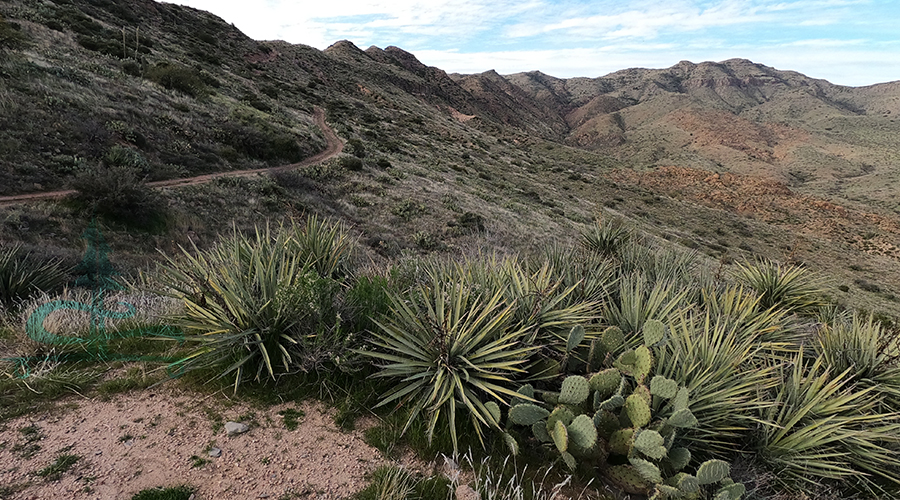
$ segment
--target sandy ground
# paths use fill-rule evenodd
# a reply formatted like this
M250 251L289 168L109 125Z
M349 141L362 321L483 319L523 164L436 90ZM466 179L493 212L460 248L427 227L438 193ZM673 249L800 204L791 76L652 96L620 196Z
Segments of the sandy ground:
M315 402L283 405L261 409L211 399L207 396L179 392L164 386L117 396L108 401L89 400L75 396L63 400L56 408L9 421L0 427L0 491L11 486L26 487L12 494L11 499L127 499L137 492L148 488L186 484L196 487L196 499L301 498L344 498L366 486L365 475L386 462L378 451L364 443L360 431L345 433L336 429L330 410ZM49 480L34 474L55 461L62 453L81 456L77 463L57 480ZM20 446L27 445L27 436L20 430L33 425L40 429L39 450L29 458L24 457ZM305 414L296 430L288 431L279 411L286 409L302 410ZM221 426L224 421L243 421L252 427L245 434L229 437ZM209 454L210 447L221 448L221 456L213 459ZM201 464L195 458L209 461Z

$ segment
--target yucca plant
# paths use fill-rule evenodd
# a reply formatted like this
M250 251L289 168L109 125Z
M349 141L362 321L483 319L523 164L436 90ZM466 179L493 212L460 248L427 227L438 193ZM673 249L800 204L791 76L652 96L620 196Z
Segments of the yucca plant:
M547 265L553 274L553 278L561 283L563 289L573 288L573 292L568 295L566 302L570 305L581 302L603 302L608 296L617 281L615 260L581 248L554 244L545 250L535 259L530 260L528 270L533 273Z
M352 262L355 247L355 242L349 235L346 227L341 223L331 223L314 215L310 215L303 226L293 222L290 229L291 236L289 243L295 251L299 253L322 278L342 279L351 275L353 267Z
M825 360L828 367L837 372L847 371L851 379L863 387L873 387L883 396L882 401L893 411L900 411L900 347L900 335L894 332L885 331L882 326L871 317L864 319L857 313L845 321L838 320L824 325L817 331L815 349L818 356Z
M42 261L23 251L19 245L0 247L0 306L10 309L17 303L21 302L40 292L51 292L62 287L66 283L69 270L64 267L60 261L55 259Z
M618 257L621 249L633 238L635 231L631 226L627 225L621 217L615 217L601 214L593 225L581 233L583 245L590 250L608 257Z
M900 465L895 458L900 441L900 417L895 413L879 413L875 388L859 389L854 387L851 368L838 372L828 367L824 357L807 363L802 348L785 368L782 381L774 392L773 404L761 408L759 419L762 424L759 442L758 457L777 473L777 478L789 488L803 488L804 484L818 484L830 480L853 480L848 485L857 486L876 494L882 487L878 485L887 481L895 491L900 484Z
M666 348L660 350L656 374L672 379L689 388L691 404L690 408L699 423L696 427L686 431L680 438L687 440L692 453L729 459L738 445L756 428L756 414L769 404L764 399L765 391L779 383L775 367L755 364L763 348L758 341L758 335L742 332L726 321L715 321L710 313L701 313L697 315L681 314L669 327L669 341Z
M372 342L372 348L361 353L383 362L377 376L396 379L397 385L384 395L378 406L391 404L409 409L409 417L403 429L404 434L416 419L423 415L428 421L426 435L430 443L442 414L446 416L455 452L458 444L456 416L458 411L467 411L478 436L482 440L482 426L497 429L500 417L499 406L517 394L510 388L535 347L523 344L527 331L523 328L513 328L514 305L504 303L500 291L490 295L473 295L468 286L458 281L443 281L440 276L434 275L430 286L419 285L406 297L396 294L392 295L392 311L382 320Z
M815 313L825 302L822 297L824 293L821 278L802 267L791 265L785 265L766 260L762 260L754 264L746 263L738 265L735 274L737 281L753 289L760 297L760 306L765 309L777 306L790 312L801 314L808 314Z
M344 340L340 335L335 301L341 285L329 278L320 276L314 268L315 262L297 250L289 230L272 231L268 226L249 237L236 233L205 251L183 249L179 259L167 257L158 272L157 282L165 287L159 291L183 301L184 310L171 318L174 324L184 329L187 341L198 345L182 362L185 369L209 367L219 370L221 376L233 375L235 392L242 380L249 378L261 381L292 370L316 365L324 357L336 354Z
M700 289L700 302L702 309L709 313L714 322L726 325L740 335L750 335L768 349L766 355L774 351L785 351L794 352L803 339L803 334L800 327L786 310L775 307L764 309L759 306L760 297L751 291L740 285L729 285L722 287L707 286Z
M651 285L641 274L633 274L620 278L617 293L609 300L604 305L602 316L607 324L619 327L626 336L631 336L640 330L647 320L654 319L666 322L672 317L676 317L678 310L686 306L684 302L687 292L683 290L677 290L675 286L668 282L657 282Z

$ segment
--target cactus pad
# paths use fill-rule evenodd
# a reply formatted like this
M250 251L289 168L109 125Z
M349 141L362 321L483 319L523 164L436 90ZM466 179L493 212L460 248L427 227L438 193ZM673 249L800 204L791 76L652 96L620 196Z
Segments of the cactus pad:
M588 365L588 371L592 371L596 369L601 365L604 358L605 352L601 344L600 339L594 339L591 343L587 361Z
M581 405L585 402L590 394L590 386L588 381L585 377L574 375L566 378L562 384L558 401L559 404Z
M660 460L667 454L667 450L664 444L664 438L658 432L651 430L642 430L635 435L634 444L634 448L645 455L655 460Z
M653 484L662 483L662 476L658 467L654 464L648 461L638 458L632 458L628 460L634 468L646 482Z
M642 427L647 425L650 421L652 417L651 409L645 399L640 394L632 394L626 399L624 407L625 412L634 427Z
M566 452L568 448L568 434L566 426L561 420L557 420L552 427L548 427L549 434L560 453Z
M585 330L583 326L579 325L572 328L568 336L567 341L567 352L570 352L576 349L580 343L584 340L585 336Z
M614 353L625 345L625 338L623 332L617 327L611 326L603 332L600 339L601 345L606 352L610 353Z
M698 423L696 418L689 409L685 408L674 412L667 421L668 424L674 427L683 428L692 428L697 427Z
M687 448L679 447L677 448L672 448L668 453L669 464L674 471L679 471L685 468L690 463L691 457L690 451Z
M554 427L556 421L561 421L565 425L570 424L574 418L574 414L567 408L563 406L557 406L550 414L547 419L547 426L548 432Z
M653 367L654 360L652 354L647 346L640 346L635 351L636 361L634 366L636 371L632 374L639 383L642 383L650 373Z
M500 420L501 416L501 412L499 407L497 403L493 401L490 401L484 404L484 406L488 411L489 415L491 419L491 423L495 427L499 427Z
M600 436L608 440L612 434L621 428L618 417L609 411L603 410L599 410L594 414L593 421L595 426Z
M515 393L522 395L521 397L513 397L510 402L510 406L515 406L519 404L529 403L533 402L534 398L534 389L532 385L527 384L520 387Z
M645 385L642 384L635 387L632 393L638 395L647 402L648 406L652 401L652 396L649 388Z
M585 450L595 446L597 439L597 430L590 416L582 414L577 416L567 428L569 438L573 445Z
M549 416L550 412L544 408L530 403L524 403L512 407L509 411L509 421L514 424L519 425L531 425Z
M720 481L729 475L730 467L728 463L721 460L713 459L702 463L698 469L696 477L700 485L712 484Z
M548 391L544 391L546 392L542 392L541 397L544 401L552 405L556 405L558 403L559 393Z
M644 344L647 346L655 346L660 344L666 339L666 327L661 321L655 320L647 320L643 326L643 332Z
M563 460L571 471L574 471L577 467L577 462L574 456L567 452L561 452L561 456Z
M625 404L625 398L618 394L614 394L613 396L605 401L601 402L599 406L603 410L612 411L617 409L621 407Z
M513 436L506 432L503 432L503 438L505 443L509 449L512 456L517 456L519 452L519 447L517 442Z
M668 484L675 487L684 494L694 494L700 492L700 485L696 477L686 473L679 473L667 481Z
M668 399L674 398L678 391L678 385L676 381L660 375L657 375L652 378L650 385L650 393L653 395Z
M610 452L616 454L627 456L631 451L633 444L633 438L635 430L632 428L625 428L614 432L610 437L609 444Z
M596 373L590 379L590 388L600 394L602 398L607 398L613 394L617 389L621 381L621 375L618 369L614 368L610 368Z
M676 411L688 408L689 402L689 389L686 387L681 387L678 391L673 401L674 410Z
M681 498L684 494L676 488L665 484L659 484L654 485L661 496L656 498L670 499Z
M619 488L628 493L635 494L647 494L649 489L649 485L637 471L635 468L629 465L618 465L607 468L604 472L606 477Z
M532 425L532 432L536 439L542 442L551 442L552 440L547 430L547 423L543 421L539 421Z
M745 486L741 483L732 483L734 484L727 485L719 489L716 493L714 497L715 500L739 500L746 491Z

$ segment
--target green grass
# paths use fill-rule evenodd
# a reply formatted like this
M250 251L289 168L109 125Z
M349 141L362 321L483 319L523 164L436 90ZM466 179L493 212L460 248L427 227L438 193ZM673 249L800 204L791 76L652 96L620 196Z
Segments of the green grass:
M291 408L287 408L278 412L279 415L283 417L283 422L286 429L290 431L296 430L299 426L301 421L305 415L305 412Z
M45 480L52 481L58 480L62 475L70 470L76 463L80 461L82 457L72 454L63 454L58 456L54 462L46 467L35 472L36 475L44 478Z
M184 486L159 487L142 490L131 497L131 500L188 500L195 490L192 486L182 485Z

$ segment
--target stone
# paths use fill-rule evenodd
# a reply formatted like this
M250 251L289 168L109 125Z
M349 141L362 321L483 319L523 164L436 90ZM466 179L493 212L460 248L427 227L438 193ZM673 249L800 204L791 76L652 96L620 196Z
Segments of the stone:
M210 457L214 458L218 458L222 455L222 451L221 449L216 447L212 447L209 451L208 453Z
M233 436L245 433L249 430L249 426L247 424L229 421L224 426L227 436Z

